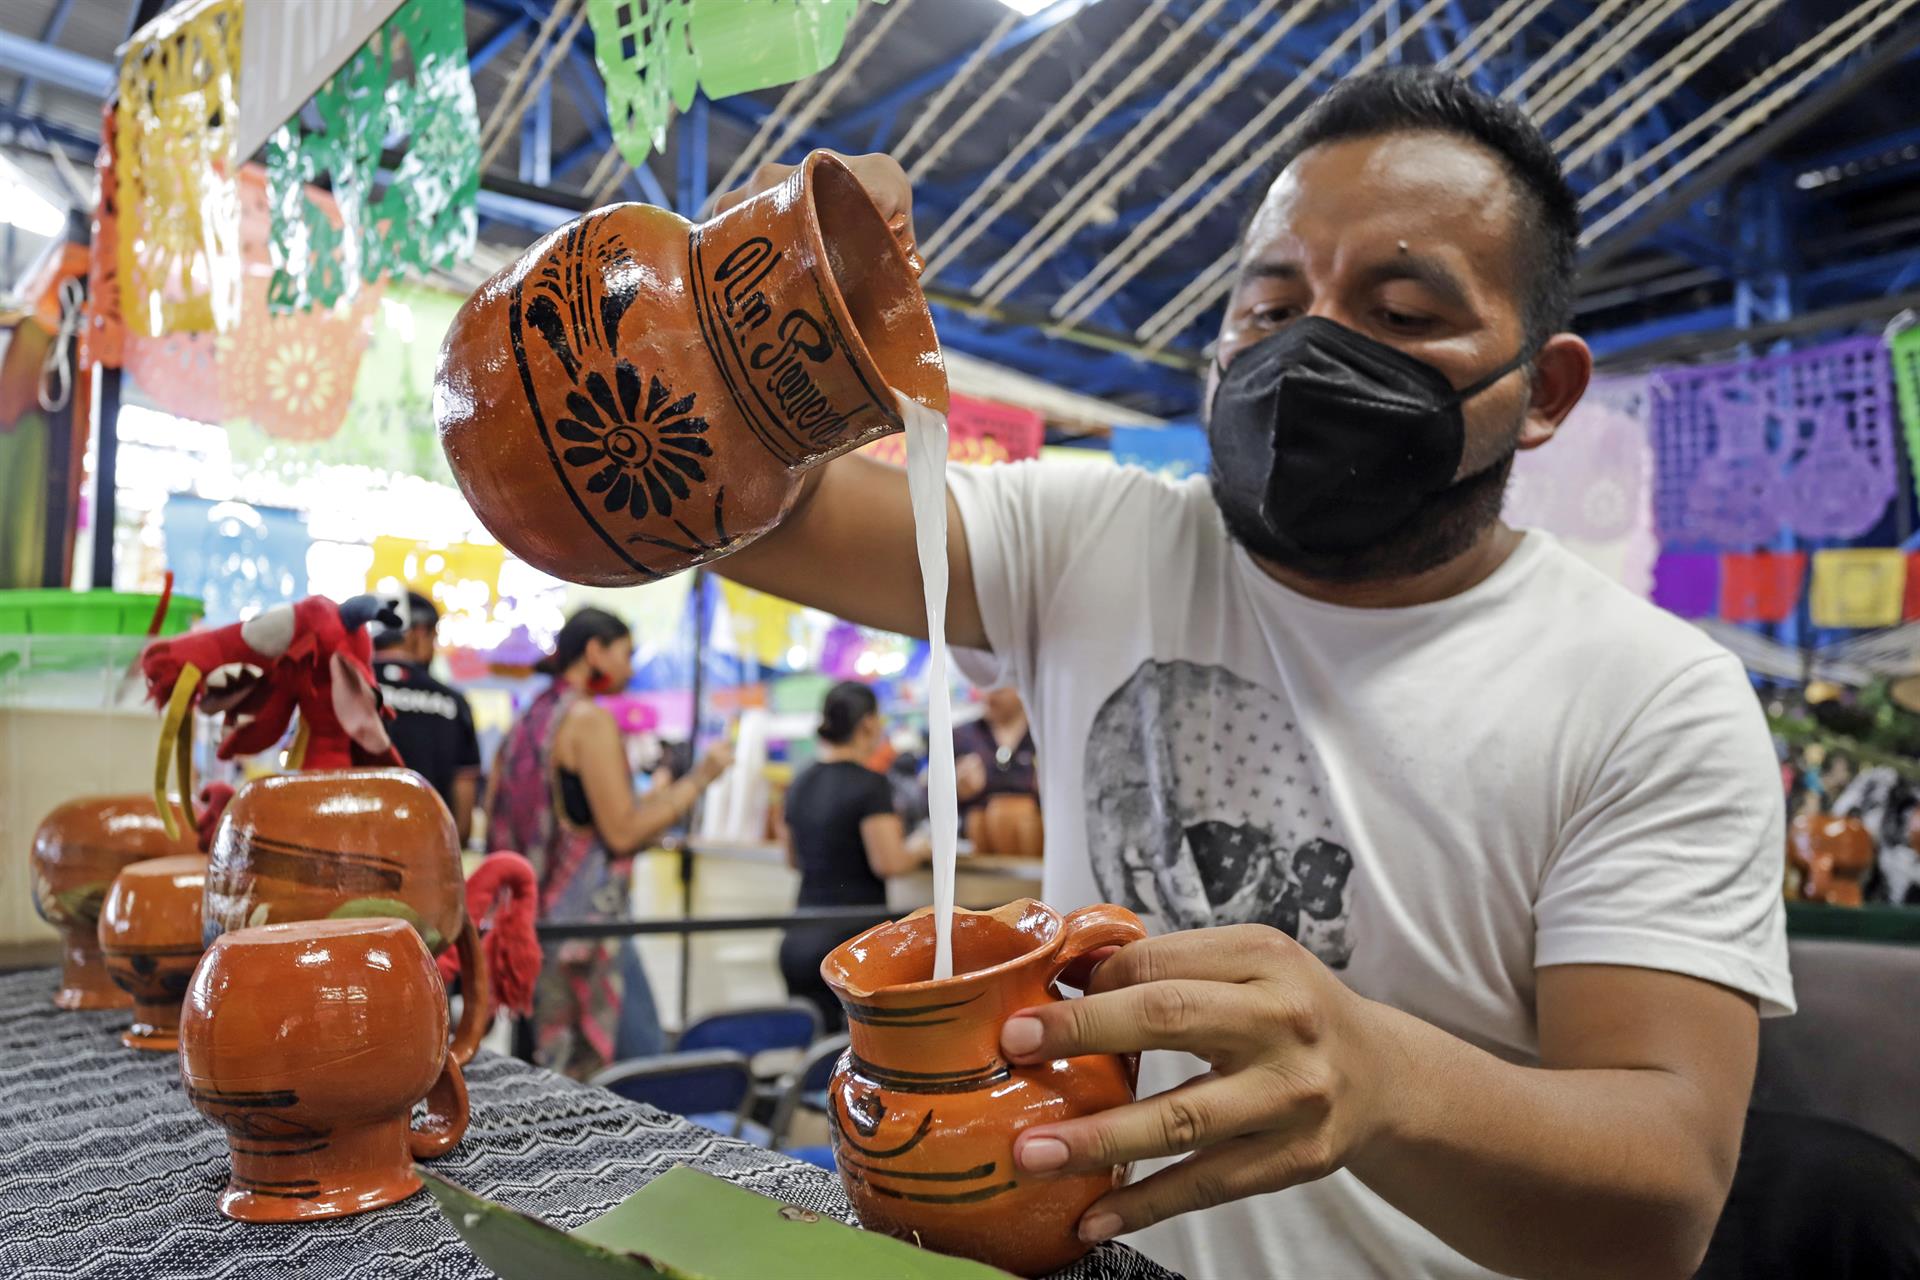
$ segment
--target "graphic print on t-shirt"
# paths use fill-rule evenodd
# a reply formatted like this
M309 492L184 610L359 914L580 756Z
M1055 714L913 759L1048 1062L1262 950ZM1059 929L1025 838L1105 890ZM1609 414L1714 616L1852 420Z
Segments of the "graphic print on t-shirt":
M1087 835L1094 876L1103 896L1176 929L1253 922L1270 924L1295 937L1331 968L1345 967L1353 951L1348 890L1354 863L1315 758L1286 699L1219 666L1147 660L1108 698L1094 718L1084 755Z

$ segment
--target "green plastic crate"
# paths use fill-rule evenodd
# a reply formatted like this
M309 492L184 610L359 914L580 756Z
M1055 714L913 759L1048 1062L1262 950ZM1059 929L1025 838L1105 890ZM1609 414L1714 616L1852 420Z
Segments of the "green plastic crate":
M144 636L161 597L157 594L104 591L75 591L55 589L0 590L0 636L44 635L87 636ZM176 594L170 601L160 629L161 635L174 635L188 630L205 613L201 600Z

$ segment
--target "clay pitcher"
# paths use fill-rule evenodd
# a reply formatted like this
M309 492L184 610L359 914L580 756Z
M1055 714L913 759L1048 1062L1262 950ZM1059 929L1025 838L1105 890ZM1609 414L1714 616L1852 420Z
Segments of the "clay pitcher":
M169 836L153 798L133 795L74 799L58 806L38 825L32 849L34 905L37 913L60 931L64 945L62 984L53 1002L67 1009L127 1008L133 1001L110 978L99 946L98 929L101 908L114 879L126 866L146 859L197 852L190 827L175 823L180 837Z
M917 264L842 162L817 151L787 181L698 226L657 207L628 203L597 210L551 233L473 294L457 315L442 347L433 400L441 442L459 486L486 527L520 558L557 577L580 583L628 585L662 577L740 548L775 526L797 497L802 471L904 426L892 390L944 413L948 404L946 376L930 316L916 282Z
M466 911L464 878L454 821L443 800L419 774L403 769L359 769L278 775L250 781L233 796L213 836L204 910L208 940L227 930L298 920L393 917L411 922L433 954L457 945L465 989L463 1015L455 1034L454 1055L463 1066L471 1058L487 1028L488 980L479 936Z
M208 858L195 854L147 860L130 865L116 877L102 908L98 934L110 978L134 999L132 1025L120 1035L123 1043L134 1049L169 1052L177 1050L180 1007L195 968L203 952L202 907Z
M1009 1065L999 1053L1003 1020L1022 1009L1062 998L1053 982L1071 962L1100 947L1125 944L1146 936L1136 916L1117 905L1096 905L1062 916L1036 900L1022 899L990 912L955 911L953 979L930 981L936 935L930 908L868 930L829 953L820 970L847 1012L851 1044L836 1067L827 1095L834 1159L863 1225L1029 1276L1061 1269L1088 1250L1075 1231L1089 1205L1125 1180L1125 1167L1087 1175L1029 1175L1015 1169L1014 1136L1026 1127L1102 1111L1133 1100L1134 1063L1104 1054L1024 1066Z
M1789 825L1788 843L1790 856L1804 871L1800 892L1802 899L1842 906L1860 906L1863 900L1862 881L1874 863L1876 848L1870 833L1858 818L1819 814L1802 814Z
M342 1216L391 1204L421 1189L411 1163L450 1151L467 1128L468 1104L463 1075L447 1049L447 1013L437 969L415 929L396 919L341 919L239 929L215 940L193 975L179 1025L181 1074L190 1102L227 1132L231 1161L230 1181L218 1204L225 1216L249 1222L279 1222ZM424 1098L427 1113L410 1125L411 1109Z

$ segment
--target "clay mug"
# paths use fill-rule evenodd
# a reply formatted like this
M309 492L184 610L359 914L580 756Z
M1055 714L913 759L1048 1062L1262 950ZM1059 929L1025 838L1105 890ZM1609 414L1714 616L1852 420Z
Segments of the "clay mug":
M653 580L726 554L772 529L797 499L804 470L904 427L893 389L944 414L949 402L945 369L902 224L890 228L846 165L816 151L783 183L698 226L658 207L624 203L595 211L551 233L477 290L458 312L441 349L433 408L446 457L467 500L486 527L521 559L557 577L580 583L624 585Z
M1146 933L1131 911L1105 903L1062 915L1027 898L989 912L954 912L954 978L931 981L936 929L930 908L868 930L831 951L820 968L849 1018L850 1047L838 1063L828 1089L830 1133L836 1164L863 1225L1027 1276L1064 1268L1087 1250L1075 1230L1088 1206L1125 1179L1125 1167L1090 1174L1034 1175L1015 1169L1014 1136L1023 1129L1122 1106L1133 1099L1134 1061L1102 1054L1015 1067L1000 1057L1001 1023L1019 1010L1062 998L1053 982L1070 963L1099 948L1140 940Z
M180 1072L190 1101L226 1132L231 1159L230 1182L218 1201L223 1215L248 1222L282 1222L349 1215L396 1202L421 1189L412 1161L446 1154L468 1126L468 1098L461 1070L447 1050L447 1011L437 970L417 931L398 919L345 919L298 922L232 931L215 940L193 975L180 1021ZM412 1108L425 1098L425 1118L410 1123Z
M168 1052L177 1050L180 1007L195 968L205 949L202 932L202 905L208 859L195 853L132 863L117 876L105 899L97 932L110 978L134 999L132 1025L120 1035L123 1043L132 1048Z
M1800 891L1802 899L1842 906L1860 906L1863 900L1862 881L1874 863L1876 848L1872 836L1858 818L1818 813L1798 816L1789 825L1788 841L1790 857L1804 870Z
M393 768L306 772L265 777L248 782L234 795L213 835L203 922L208 940L226 930L299 920L394 917L411 922L434 955L453 945L458 948L464 995L462 1018L455 1032L454 1055L462 1065L470 1061L487 1029L490 1005L485 960L477 931L466 910L464 875L454 818L437 792L417 772Z
M988 797L968 814L966 825L968 838L975 852L1037 859L1043 855L1044 833L1038 801L1032 795L1005 793Z
M53 1003L67 1009L128 1008L132 999L110 979L99 944L98 929L101 907L116 876L128 865L147 859L197 852L190 827L176 824L180 837L170 836L152 797L129 795L75 799L55 807L37 827L32 847L33 901L37 913L61 932L64 949L62 983Z

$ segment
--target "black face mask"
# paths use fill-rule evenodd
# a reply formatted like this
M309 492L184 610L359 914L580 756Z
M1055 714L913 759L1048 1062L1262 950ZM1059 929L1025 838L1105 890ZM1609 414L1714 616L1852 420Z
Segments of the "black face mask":
M1324 317L1305 317L1244 350L1221 370L1208 420L1213 490L1231 529L1259 529L1278 545L1312 554L1343 554L1374 546L1414 519L1428 501L1454 487L1466 440L1462 403L1528 362L1534 353L1528 348L1470 386L1456 390L1442 370Z

